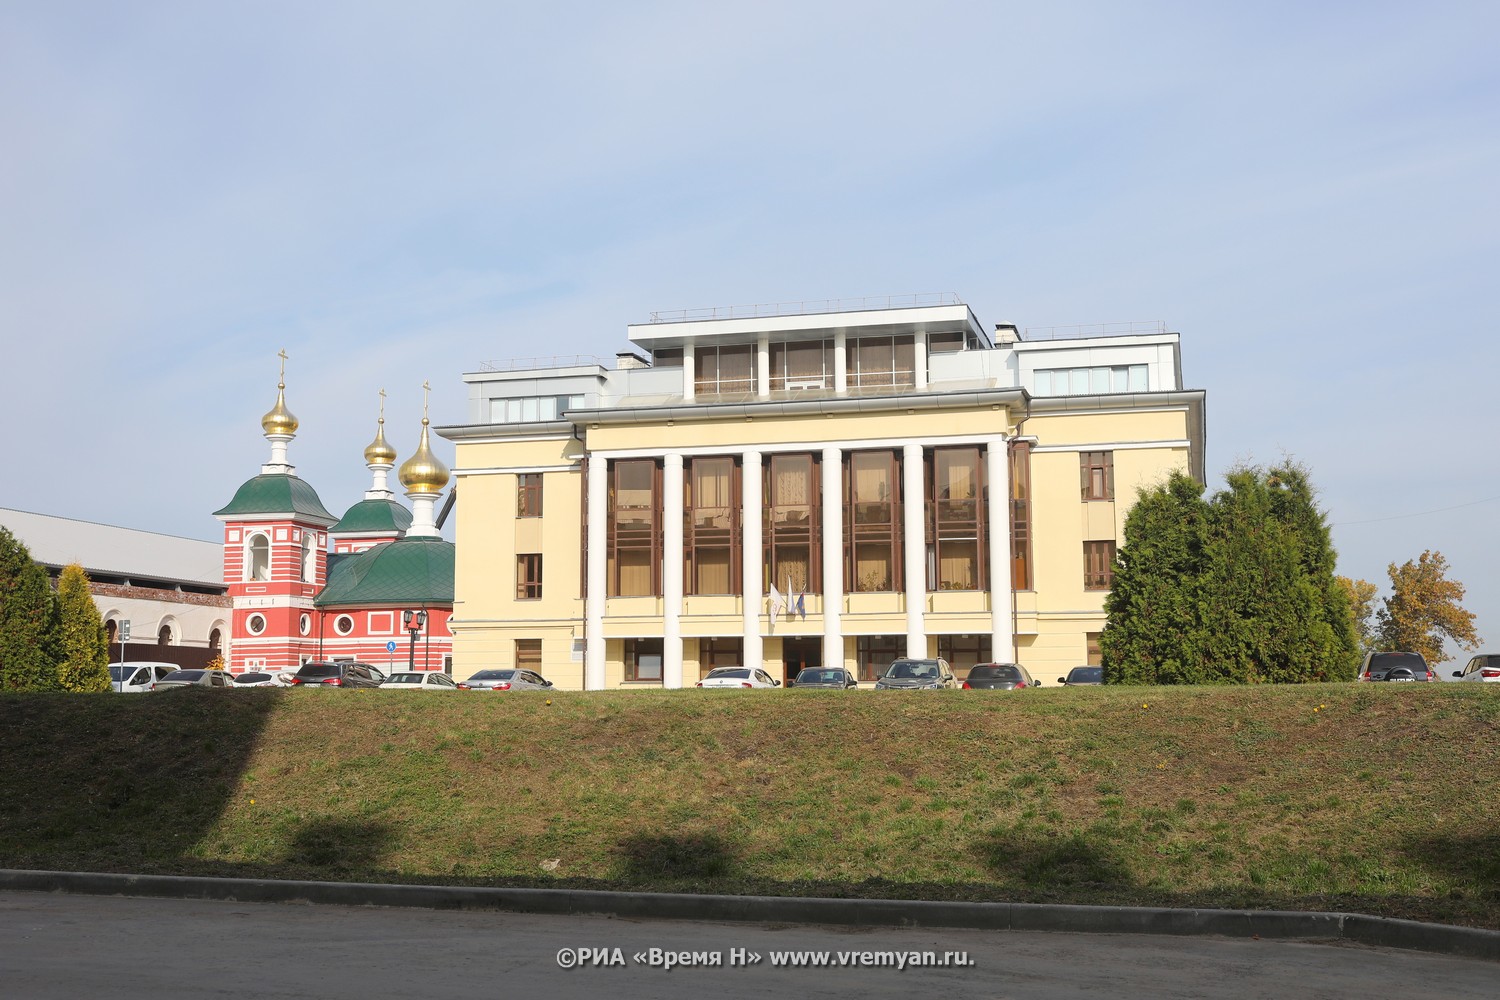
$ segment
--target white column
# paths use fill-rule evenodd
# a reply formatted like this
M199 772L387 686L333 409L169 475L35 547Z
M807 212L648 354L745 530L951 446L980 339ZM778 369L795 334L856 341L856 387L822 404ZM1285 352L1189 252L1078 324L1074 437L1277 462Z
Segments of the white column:
M928 386L927 359L927 342L925 332L918 332L914 338L914 366L915 388L924 389Z
M925 498L923 486L923 450L921 445L909 444L904 446L902 467L904 500L903 534L905 573L905 594L907 629L907 657L924 658L928 657L924 620L926 596L926 560L924 522Z
M605 686L605 653L604 622L607 591L607 532L608 462L598 455L590 458L588 473L587 572L584 685L585 690L599 690Z
M683 658L680 618L683 600L683 558L684 460L681 454L667 453L664 458L663 512L664 522L663 551L663 592L664 614L663 659L663 688L682 688Z
M691 342L683 346L683 396L685 401L690 402L695 401L695 375L696 371L695 356L695 346Z
M843 598L842 465L841 449L832 446L823 448L821 481L822 525L822 556L824 636L823 643L823 665L829 668L843 666L845 657L841 618Z
M761 631L766 593L762 586L762 456L760 451L744 451L742 458L742 588L744 667L761 668L763 657Z
M756 349L756 393L758 398L768 398L770 394L770 373L769 340L768 335L762 335L757 338Z
M1008 444L1006 439L997 437L986 441L988 493L989 587L991 608L992 657L997 661L1009 661L1014 657L1013 616L1013 596L1011 584L1011 512L1009 479Z
M834 387L837 395L847 395L848 387L848 380L846 342L847 338L844 330L835 331L834 340Z

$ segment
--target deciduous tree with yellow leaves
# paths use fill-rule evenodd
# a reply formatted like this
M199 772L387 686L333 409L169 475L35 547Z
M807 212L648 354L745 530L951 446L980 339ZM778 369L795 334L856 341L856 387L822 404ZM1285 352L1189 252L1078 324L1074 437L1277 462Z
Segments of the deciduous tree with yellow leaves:
M1444 652L1444 640L1450 640L1463 649L1475 649L1480 641L1474 626L1474 615L1461 606L1466 593L1463 584L1448 577L1449 564L1440 552L1429 550L1423 552L1415 562L1410 560L1399 566L1393 563L1387 567L1393 592L1376 612L1376 635L1381 648L1418 652L1432 665L1450 659Z

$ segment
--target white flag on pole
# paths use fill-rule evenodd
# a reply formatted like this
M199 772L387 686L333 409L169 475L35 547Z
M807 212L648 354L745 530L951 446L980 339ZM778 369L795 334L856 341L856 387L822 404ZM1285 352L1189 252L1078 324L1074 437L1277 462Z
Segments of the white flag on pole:
M770 609L770 621L771 631L774 632L774 624L781 614L784 606L784 602L782 596L777 590L773 582L770 586L769 597Z

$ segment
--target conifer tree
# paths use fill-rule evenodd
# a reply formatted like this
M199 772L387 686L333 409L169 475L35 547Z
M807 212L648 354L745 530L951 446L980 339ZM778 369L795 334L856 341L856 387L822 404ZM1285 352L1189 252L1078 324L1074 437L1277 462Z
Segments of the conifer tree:
M1107 683L1282 683L1349 678L1357 663L1357 639L1347 593L1334 579L1335 556L1325 519L1303 468L1289 462L1269 472L1250 467L1233 470L1226 476L1227 488L1205 502L1199 484L1177 472L1164 485L1142 492L1126 520L1124 541L1106 608L1109 620L1100 641Z
M64 691L101 692L110 690L109 659L105 626L89 590L89 581L82 567L73 563L64 568L60 576L57 590L58 622L57 644L59 657L57 672L59 685Z
M1108 621L1100 641L1105 680L1109 683L1142 684L1198 683L1207 680L1196 586L1206 540L1208 507L1202 497L1203 487L1185 474L1173 473L1168 482L1152 490L1141 491L1123 526L1125 539L1112 574L1112 587L1106 598Z
M32 560L28 549L5 528L0 527L0 690L48 690L56 688L56 604L45 570Z

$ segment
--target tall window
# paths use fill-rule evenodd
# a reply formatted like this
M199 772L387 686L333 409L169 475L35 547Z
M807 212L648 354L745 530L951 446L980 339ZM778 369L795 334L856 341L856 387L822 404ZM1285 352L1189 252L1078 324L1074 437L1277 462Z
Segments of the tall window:
M315 582L316 572L316 554L313 542L314 537L312 533L304 531L302 539L300 567L301 565L300 578L301 582L308 583Z
M270 581L270 545L269 540L264 534L256 534L251 537L248 549L249 556L246 577L249 581Z
M517 554L516 595L518 600L534 600L542 598L542 554Z
M1009 456L1011 491L1012 574L1012 587L1016 590L1029 590L1033 588L1031 565L1030 447L1028 442L1018 441L1011 444Z
M937 448L928 455L926 474L928 496L927 515L928 590L968 590L985 589L983 550L985 509L982 500L980 451L976 447Z
M724 595L739 593L740 514L739 495L739 471L733 458L728 457L692 458L685 477L684 492L684 574L687 593Z
M830 387L834 371L832 341L777 342L770 344L770 386L771 390L796 389L817 389Z
M662 527L660 468L656 461L648 459L618 460L611 464L609 482L607 540L608 546L608 596L660 596L660 563Z
M755 347L750 345L711 347L699 346L695 352L695 374L694 383L695 393L702 395L749 393L755 391Z
M725 666L740 666L744 665L743 650L743 640L739 637L707 637L699 639L699 663L700 679L716 667Z
M516 668L540 672L542 663L541 639L516 639L515 644L515 664Z
M887 386L915 386L915 337L909 336L849 338L846 342L848 384L852 387Z
M1114 499L1114 482L1112 452L1108 451L1080 452L1081 496L1084 501Z
M663 640L659 638L625 639L625 665L624 675L626 681L650 681L661 682L663 678Z
M1112 565L1115 557L1116 545L1115 541L1084 541L1084 585L1086 590L1106 590L1110 588L1112 579Z
M851 592L886 592L898 590L903 586L901 571L901 515L899 463L895 451L851 452L846 465L845 498L846 581Z
M787 587L798 593L821 590L821 524L819 463L812 454L776 454L765 465L763 507L765 512L763 530L764 563L769 569L770 579L778 588Z
M524 473L518 475L517 508L517 518L532 518L542 516L542 506L543 490L542 473Z
M906 655L906 640L904 636L858 636L856 640L859 680L864 681L873 681L884 675L886 670L894 660Z
M970 669L977 664L992 662L991 636L987 634L971 634L967 635L938 635L938 656L948 661L955 675L961 680L966 680Z

